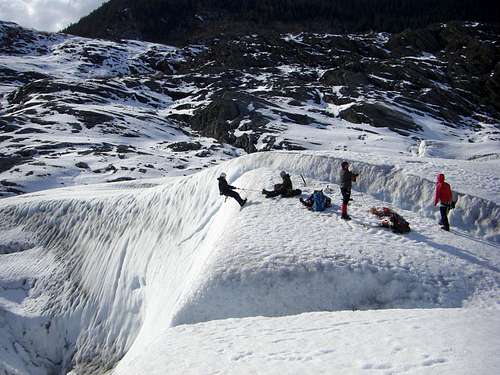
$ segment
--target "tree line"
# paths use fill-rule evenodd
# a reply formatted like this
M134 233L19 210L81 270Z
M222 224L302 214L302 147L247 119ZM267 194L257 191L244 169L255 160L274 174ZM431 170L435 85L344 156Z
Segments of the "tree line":
M188 33L203 19L207 28L215 29L219 26L242 23L263 28L272 28L278 25L283 29L288 25L308 31L347 32L379 31L398 32L408 28L423 27L431 23L462 20L498 23L500 19L500 8L496 1L488 0L111 0L66 29L65 32L92 37L119 37L120 32L136 33L149 41L163 41L176 33Z

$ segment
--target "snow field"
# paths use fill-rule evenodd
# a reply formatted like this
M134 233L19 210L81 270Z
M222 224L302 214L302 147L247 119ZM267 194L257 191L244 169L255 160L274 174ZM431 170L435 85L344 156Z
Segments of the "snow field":
M489 311L457 309L442 309L420 310L389 310L325 313L312 313L276 318L258 317L220 320L191 325L185 325L161 330L152 338L147 350L127 356L117 367L114 374L162 374L166 373L193 374L276 374L277 369L284 374L410 374L468 375L473 374L494 375L498 372L500 343L498 339L500 320L498 311Z
M263 153L245 156L190 176L140 183L132 182L77 188L64 188L0 201L1 254L0 271L0 303L3 321L2 367L20 369L21 373L42 373L46 371L101 372L114 366L122 357L127 360L147 351L159 328L236 317L288 315L311 311L409 307L458 307L464 304L493 306L498 299L499 269L498 245L469 235L474 229L467 223L455 233L441 233L435 223L430 205L433 187L431 182L398 172L391 166L359 162L354 165L363 175L357 188L369 194L355 195L351 212L355 220L349 224L340 220L337 207L318 214L303 209L296 199L265 200L258 191L279 181L278 172L283 169L295 176L294 183L300 185L297 175L303 173L310 187L331 184L334 204L340 203L336 183L341 159L333 156L299 153ZM375 191L396 206L407 197L413 198L400 212L409 220L414 230L409 236L398 236L375 226L365 211L373 205L383 205ZM256 191L246 191L251 201L242 210L231 198L226 202L219 196L216 178L224 169L233 185ZM493 204L493 215L496 204L483 199L471 197L473 204ZM9 285L27 285L20 294L9 289ZM25 349L21 356L7 342L14 342ZM488 234L489 224L471 218ZM21 247L16 244L21 235L27 239ZM413 180L421 192L406 180Z

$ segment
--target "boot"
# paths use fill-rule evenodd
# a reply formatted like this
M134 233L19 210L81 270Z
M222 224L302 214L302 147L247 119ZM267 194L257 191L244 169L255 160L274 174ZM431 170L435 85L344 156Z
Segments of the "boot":
M343 203L341 207L342 213L341 218L344 220L351 220L350 216L347 213L347 204L345 204Z

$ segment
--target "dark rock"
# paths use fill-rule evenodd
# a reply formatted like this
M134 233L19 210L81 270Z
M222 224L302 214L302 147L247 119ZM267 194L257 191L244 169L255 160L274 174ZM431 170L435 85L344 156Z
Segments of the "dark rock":
M351 64L351 70L347 67L330 70L326 71L321 78L321 82L324 84L334 86L362 86L367 85L371 82L368 77L362 70L360 64Z
M423 51L431 53L439 52L446 45L441 35L441 25L435 25L426 29L414 30L406 30L398 34L393 34L390 38L387 44L387 48L389 48L394 55L399 56L418 55Z
M15 134L41 134L46 133L48 132L41 129L33 128L24 128L20 130L15 132Z
M13 132L20 129L20 126L15 125L10 122L8 122L4 119L1 119L0 117L0 131L1 129L2 133Z
M134 147L129 145L120 145L116 147L116 152L121 153L130 153L134 152Z
M314 120L314 119L306 115L287 112L281 112L280 115L284 116L288 119L297 124L304 125L308 125L315 121Z
M109 180L108 180L105 182L111 183L115 182L119 182L130 181L135 180L135 178L129 177L120 177L115 179Z
M79 162L74 165L77 167L83 169L88 169L90 168L88 164L84 162Z
M38 153L36 149L24 148L26 149L19 150L14 153L24 157L31 157L37 154Z
M46 166L46 163L41 161L35 161L37 162L30 163L30 165L37 166Z
M234 130L240 122L235 120L240 116L242 117L248 113L247 107L245 102L238 101L232 94L226 93L221 97L217 98L213 101L205 108L196 112L194 117L191 122L192 129L202 131L204 135L216 138L216 139L221 140L225 139L227 134L228 130Z
M105 171L115 173L117 172L117 168L114 165L110 164L105 168Z
M5 180L1 180L0 183L2 186L13 187L22 187L22 185L16 184L16 183Z
M21 190L14 188L10 187L6 189L5 190L5 191L11 193L19 195L24 194L25 192Z
M192 94L188 92L177 91L171 90L167 90L169 91L165 91L164 93L169 96L175 101L183 99L188 97L192 95Z
M202 145L198 142L177 142L168 145L167 148L171 149L174 152L180 152L193 151L201 149Z
M377 127L386 127L393 130L397 129L402 130L420 130L419 126L415 124L413 119L404 113L394 110L380 103L363 103L354 105L343 111L338 115L345 120L354 123L365 123Z
M203 150L195 154L196 158L197 157L203 158L211 156L213 154L208 150Z

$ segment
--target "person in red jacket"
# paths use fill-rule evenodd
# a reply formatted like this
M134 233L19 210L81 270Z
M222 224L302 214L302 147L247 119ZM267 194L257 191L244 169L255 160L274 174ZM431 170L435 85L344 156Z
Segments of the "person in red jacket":
M448 231L450 230L448 218L447 216L452 204L452 193L451 188L449 184L445 182L445 178L444 174L438 174L437 178L434 202L435 207L440 201L440 208L442 229Z

